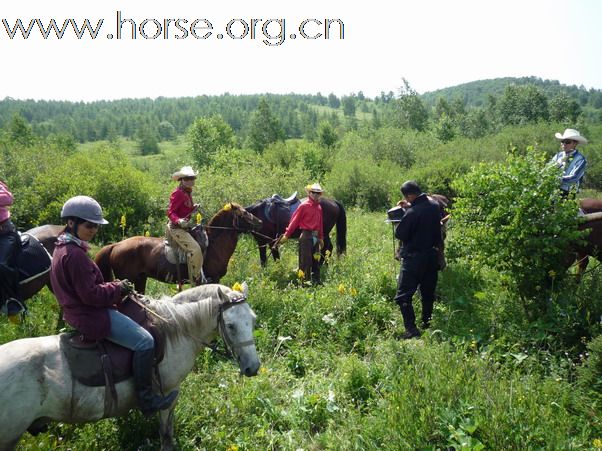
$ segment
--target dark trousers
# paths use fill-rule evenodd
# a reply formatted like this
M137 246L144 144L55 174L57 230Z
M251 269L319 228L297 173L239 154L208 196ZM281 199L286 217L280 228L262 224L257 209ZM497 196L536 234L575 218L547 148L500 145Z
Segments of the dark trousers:
M11 231L0 234L0 305L3 305L7 299L11 297L19 299L19 274L17 266L18 261L18 257L21 251L21 243L19 235L16 231Z
M299 268L304 272L306 281L311 279L312 282L320 283L320 269L319 260L314 259L314 254L319 252L319 246L317 241L314 245L314 241L313 232L308 230L302 230L299 240Z
M404 325L407 331L415 331L417 328L415 322L415 315L412 303L413 294L420 288L422 307L422 320L427 326L431 318L435 296L435 292L438 275L438 253L434 248L429 251L411 254L403 258L401 266L396 295L394 299L400 307L404 322Z

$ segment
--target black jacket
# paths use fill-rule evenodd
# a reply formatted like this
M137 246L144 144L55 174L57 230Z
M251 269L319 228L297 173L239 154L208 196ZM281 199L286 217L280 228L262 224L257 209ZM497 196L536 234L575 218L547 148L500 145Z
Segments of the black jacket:
M395 236L403 242L402 256L407 256L413 254L427 251L442 244L441 227L440 221L441 217L441 213L439 205L436 201L429 199L427 195L423 193L415 199L410 208L408 208L400 223L396 226Z

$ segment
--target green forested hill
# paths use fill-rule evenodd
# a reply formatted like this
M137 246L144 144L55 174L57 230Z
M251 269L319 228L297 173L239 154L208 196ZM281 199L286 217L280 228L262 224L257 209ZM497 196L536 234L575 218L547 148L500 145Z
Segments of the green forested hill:
M493 79L472 81L468 83L424 93L421 97L427 105L434 105L440 96L448 102L458 98L462 100L467 107L483 107L487 105L490 96L498 97L503 95L507 85L533 85L539 88L550 98L562 93L566 93L570 97L578 101L581 106L589 105L594 108L602 108L602 90L588 89L582 86L564 85L556 80L545 80L535 77L505 77Z
M38 136L67 135L79 142L114 140L118 137L141 139L150 136L156 140L168 140L184 133L197 118L219 115L233 130L240 144L246 138L251 118L263 98L282 128L282 137L315 139L318 133L318 123L327 121L333 128L354 129L365 122L377 128L384 125L407 127L422 131L429 128L449 140L451 128L459 129L453 133L475 138L500 129L500 125L529 123L544 120L575 122L579 114L590 120L598 121L602 115L602 91L561 84L557 81L543 80L534 77L481 80L419 95L407 83L396 95L390 92L373 99L365 97L361 91L340 97L333 95L268 94L203 96L178 98L132 99L86 102L19 100L8 98L0 100L0 128L5 127L15 115L19 115L27 121Z

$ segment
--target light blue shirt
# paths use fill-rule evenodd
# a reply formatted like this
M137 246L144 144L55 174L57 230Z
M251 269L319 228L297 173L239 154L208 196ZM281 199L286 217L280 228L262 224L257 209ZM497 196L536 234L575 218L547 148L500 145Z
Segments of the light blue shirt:
M563 151L557 153L550 162L563 169L563 174L561 178L561 182L560 189L569 192L574 186L577 192L578 191L584 175L587 163L585 157L577 150L568 154Z

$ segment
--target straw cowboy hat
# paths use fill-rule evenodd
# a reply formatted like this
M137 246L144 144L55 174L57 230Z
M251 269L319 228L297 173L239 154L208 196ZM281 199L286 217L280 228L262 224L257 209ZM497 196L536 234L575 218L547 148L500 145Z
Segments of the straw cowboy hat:
M319 183L315 183L307 186L306 189L307 192L314 192L323 193L324 191Z
M559 132L555 133L555 135L556 139L561 140L573 140L578 142L582 144L587 144L587 139L580 134L580 132L574 129L566 129L563 134L557 133Z
M180 169L180 170L176 172L172 175L172 179L178 181L182 178L187 177L194 177L196 178L198 174L198 171L194 171L191 166L185 166Z

